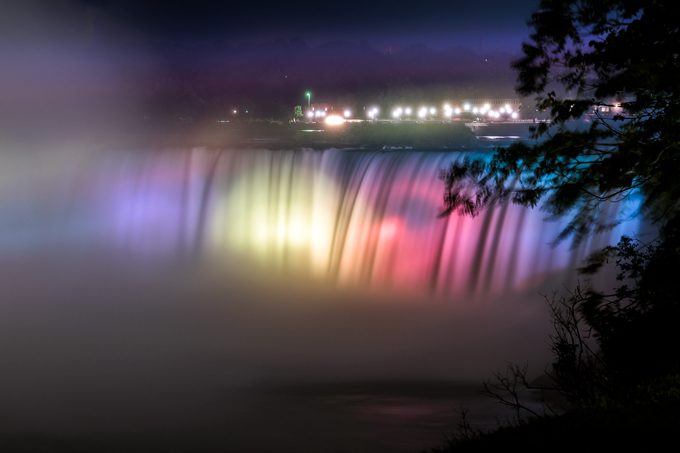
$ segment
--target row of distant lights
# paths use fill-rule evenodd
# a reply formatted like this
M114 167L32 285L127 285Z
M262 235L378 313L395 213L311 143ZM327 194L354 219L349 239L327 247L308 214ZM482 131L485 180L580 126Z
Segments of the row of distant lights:
M320 118L324 118L328 115L327 108L324 108L324 110L319 110L313 111L315 110L308 111L306 115L309 119ZM347 119L351 118L352 114L351 110L347 109L346 108L343 112L343 116L346 120Z
M444 104L442 112L444 117L449 118L462 114L463 112L486 116L493 119L496 119L506 115L516 120L519 116L518 111L514 111L508 103L496 110L491 109L489 102L480 107L471 105L470 103L466 103L461 107L453 107L448 104ZM411 117L414 113L412 107L403 107L397 106L392 111L392 118L399 119ZM423 119L437 115L437 108L422 106L416 112L418 118ZM372 107L366 112L368 119L374 119L378 118L380 111L378 107Z
M464 112L468 112L477 115L487 116L492 119L497 119L503 116L515 119L519 117L518 111L514 111L508 103L496 110L491 109L489 102L480 107L465 103L462 108L458 107L452 107L448 104L443 105L443 116L447 118L459 115ZM329 125L338 125L344 123L345 119L352 118L352 111L348 109L344 110L342 116L334 114L328 114L327 107L323 110L308 111L306 116L310 119L324 119L325 123ZM396 106L392 112L392 118L399 120L405 117L411 117L413 110L411 107L403 107ZM418 108L417 117L421 119L425 119L436 115L438 110L434 107L423 107ZM366 114L369 119L378 119L380 111L378 107L372 107L367 110Z

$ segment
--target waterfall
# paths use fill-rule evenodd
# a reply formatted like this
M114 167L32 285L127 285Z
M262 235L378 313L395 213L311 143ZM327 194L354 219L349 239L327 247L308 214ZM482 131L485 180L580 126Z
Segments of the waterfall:
M551 245L565 223L546 220L544 211L509 204L488 209L475 218L455 214L439 219L444 187L438 176L440 170L468 154L462 152L314 150L281 151L192 149L187 151L131 152L94 155L74 166L68 191L61 187L65 214L25 221L29 224L49 224L53 227L33 233L36 244L45 244L45 234L52 234L51 241L120 249L133 254L194 259L244 260L267 273L299 275L340 285L390 289L445 295L453 294L486 295L531 288L551 275L572 270L591 252L638 228L637 220L631 220L610 231L596 234L580 245L567 241ZM615 216L625 207L614 206L602 215Z

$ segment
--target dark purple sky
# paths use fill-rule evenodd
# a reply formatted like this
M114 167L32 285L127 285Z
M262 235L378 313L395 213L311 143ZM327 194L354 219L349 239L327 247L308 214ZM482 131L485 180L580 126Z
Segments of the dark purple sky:
M411 0L405 1L367 0L264 2L165 1L103 0L81 0L77 3L98 23L110 21L123 26L141 36L175 44L201 41L248 40L300 37L312 43L340 40L365 40L383 50L390 47L420 43L440 47L463 46L478 50L499 49L514 51L518 42L524 36L526 20L537 1L484 0L480 1L455 1Z
M4 6L0 21L0 54L11 68L0 76L0 86L19 109L35 109L36 102L55 114L67 104L73 109L86 111L115 98L115 106L127 111L132 105L139 114L162 112L191 115L214 114L236 105L250 105L255 112L276 113L299 101L302 90L313 89L319 99L341 99L360 103L406 96L452 96L511 95L515 76L508 64L519 55L521 42L528 36L526 21L537 4L537 0L510 1L346 1L246 2L95 0L28 0Z

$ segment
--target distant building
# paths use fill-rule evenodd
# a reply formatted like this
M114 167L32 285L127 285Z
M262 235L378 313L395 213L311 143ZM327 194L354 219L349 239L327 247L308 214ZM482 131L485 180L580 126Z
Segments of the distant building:
M475 99L469 99L458 103L462 104L468 102L473 105L479 106L483 106L488 104L491 110L498 110L505 107L510 106L513 111L519 111L522 106L520 99L516 98L479 98Z
M591 111L590 116L598 116L602 118L611 118L617 115L621 115L625 113L624 109L621 102L615 101L617 102L611 102L611 104L602 104L598 105Z
M534 117L533 113L523 112L521 100L517 98L490 98L473 98L448 101L442 104L425 102L421 103L396 103L392 105L373 105L364 107L363 113L360 117L353 115L352 110L347 108L336 110L332 104L326 103L319 103L309 104L304 110L303 115L304 121L323 121L327 116L336 115L355 120L359 118L370 120L389 121L395 122L406 121L462 121L485 122L502 122L525 121L522 117Z
M521 119L521 114L522 104L519 98L477 98L475 99L468 99L455 102L455 113L460 112L461 119L470 119L478 121L498 121L517 120Z

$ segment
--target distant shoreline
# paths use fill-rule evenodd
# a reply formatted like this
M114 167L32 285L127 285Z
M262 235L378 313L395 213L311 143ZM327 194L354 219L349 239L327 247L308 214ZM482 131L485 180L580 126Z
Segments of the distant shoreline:
M346 123L339 126L327 126L321 123L292 123L268 121L221 122L201 122L155 123L142 121L114 127L108 124L89 125L85 124L69 127L37 128L31 131L17 131L13 134L4 134L4 141L15 146L30 145L36 148L57 146L62 144L81 146L85 148L150 149L165 149L198 147L286 150L297 149L327 149L332 148L374 151L473 151L492 150L505 143L529 138L529 124L491 124L481 127L474 132L462 122L392 123L376 122Z

